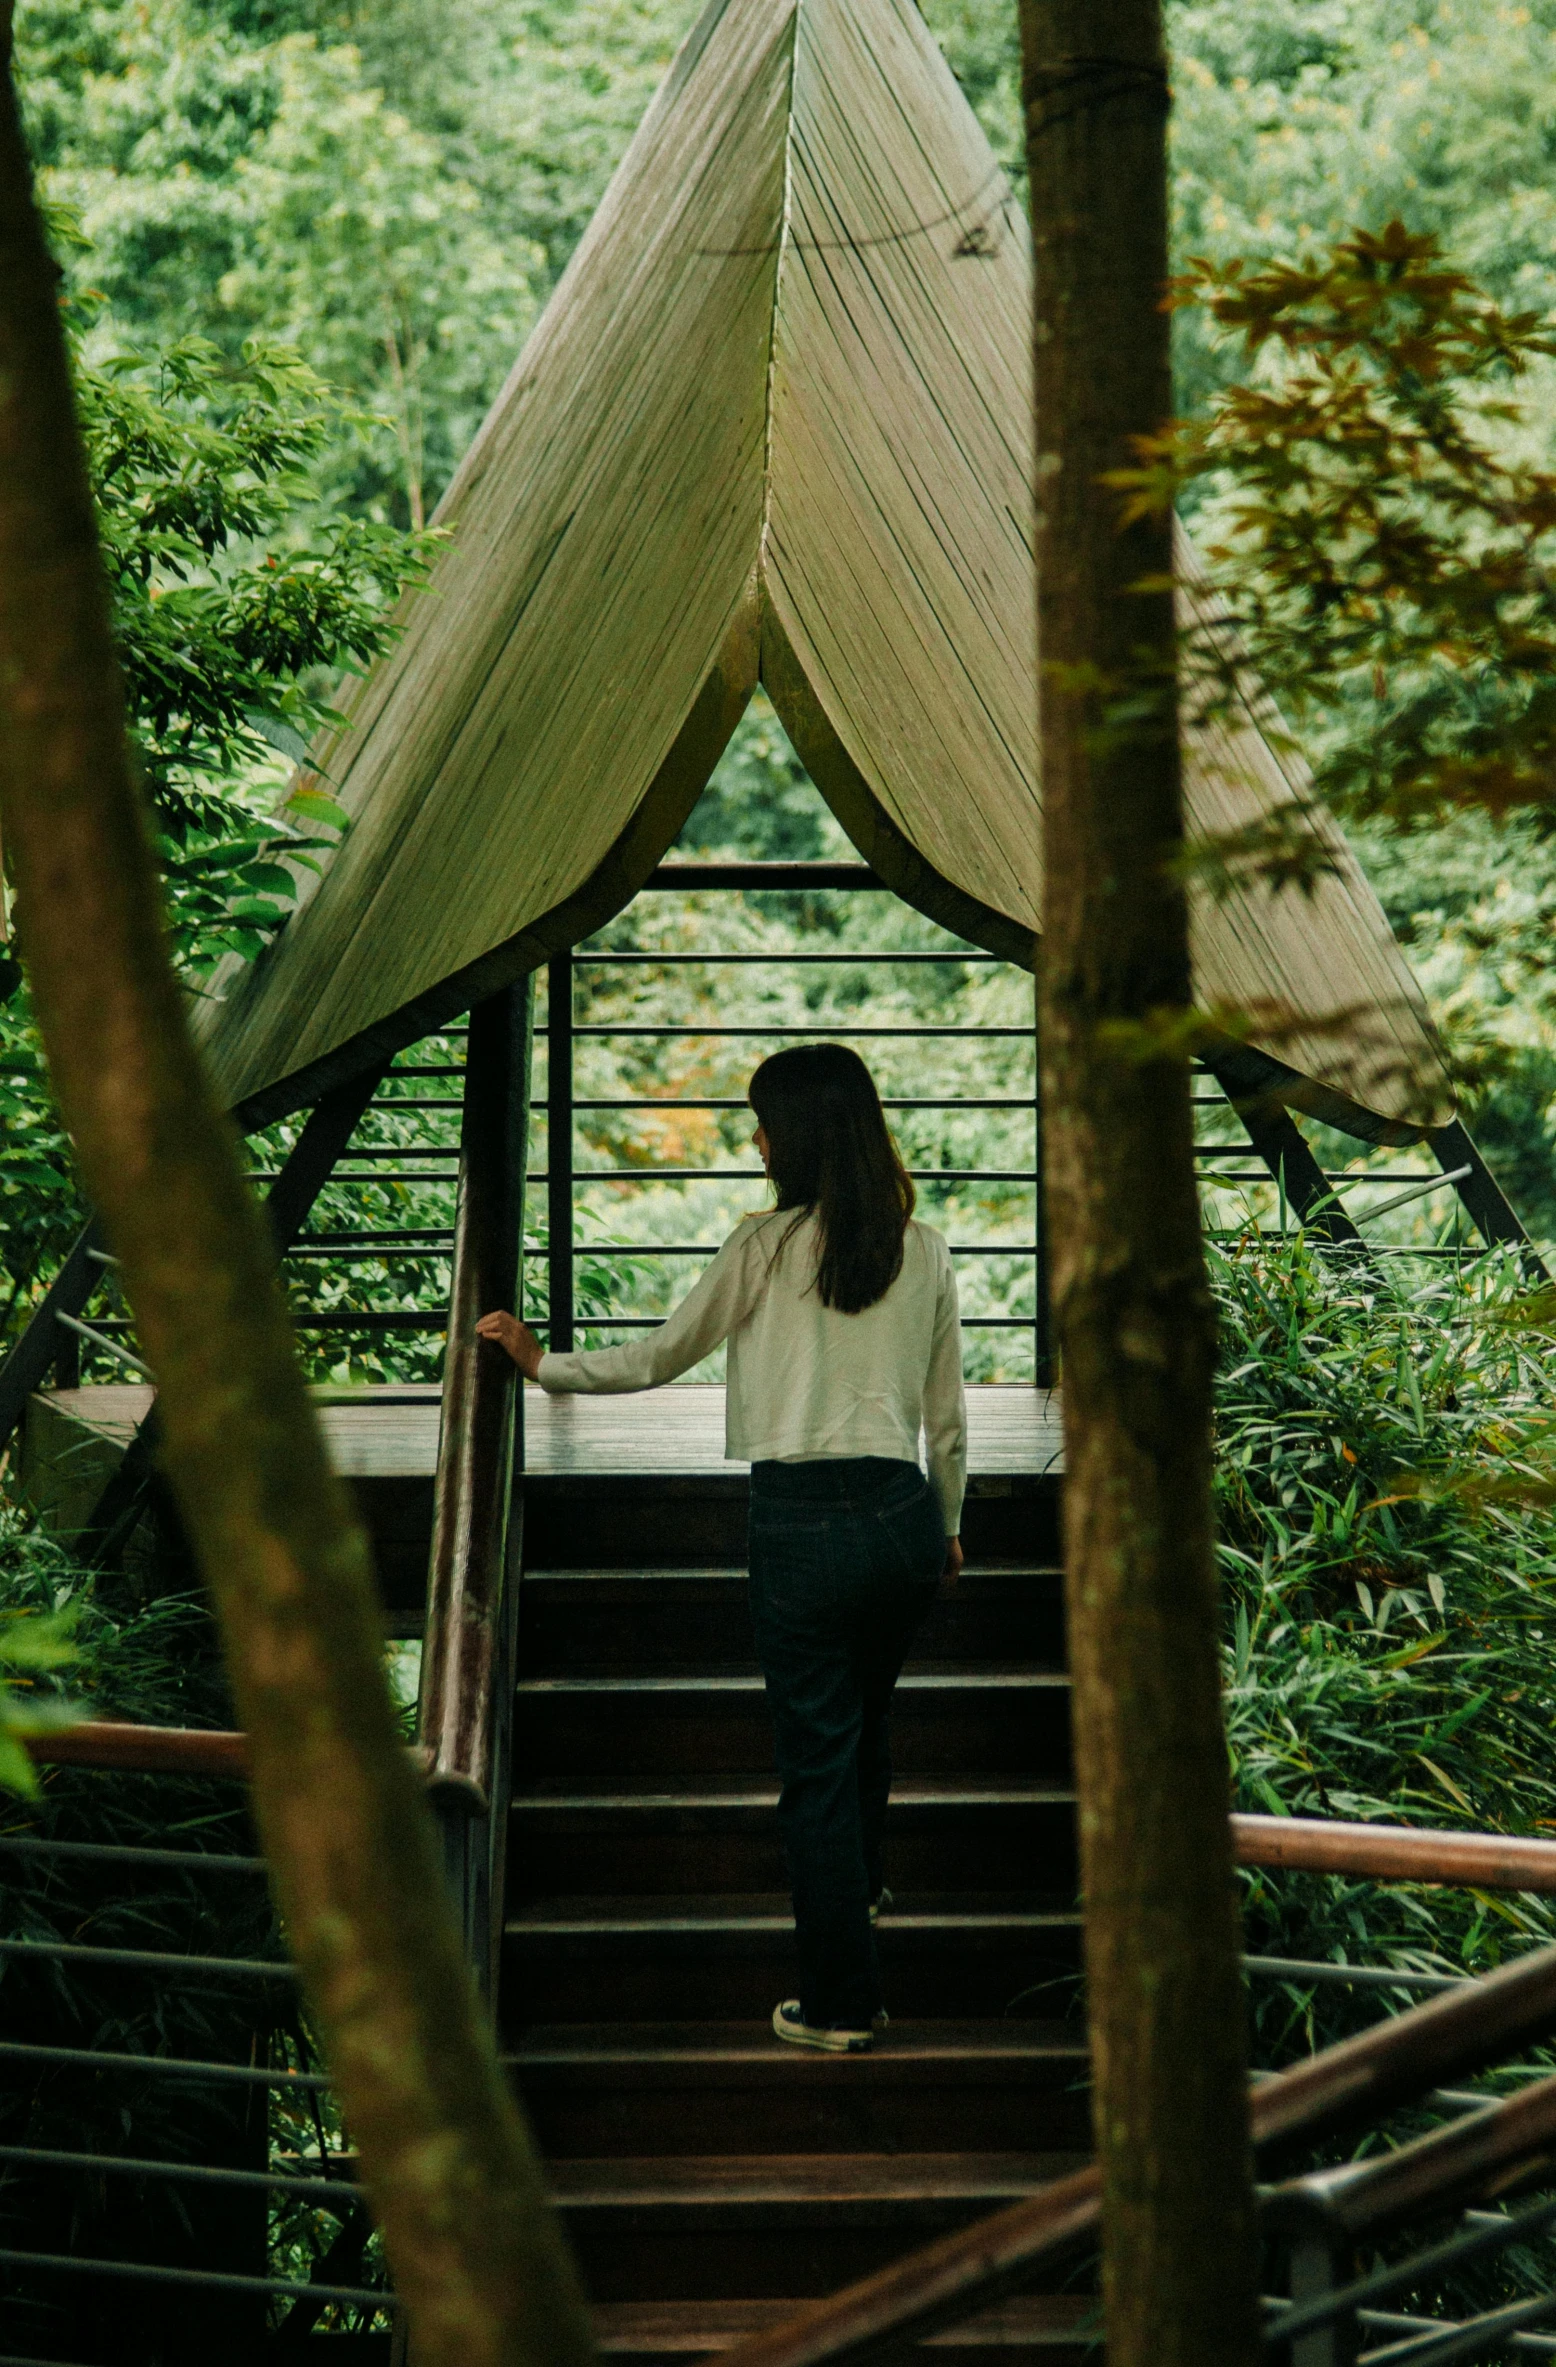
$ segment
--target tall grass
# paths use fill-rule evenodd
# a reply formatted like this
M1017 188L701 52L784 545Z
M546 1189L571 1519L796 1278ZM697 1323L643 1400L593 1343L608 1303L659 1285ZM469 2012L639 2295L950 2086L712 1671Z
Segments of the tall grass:
M1250 1234L1209 1252L1222 1329L1216 1475L1225 1615L1228 1730L1238 1805L1246 1810L1522 1833L1556 1832L1556 1513L1536 1500L1486 1500L1487 1480L1541 1481L1540 1442L1556 1374L1545 1337L1511 1319L1521 1284L1504 1256L1439 1267L1401 1287L1344 1258L1318 1257L1305 1239ZM1428 1971L1478 1972L1556 1935L1556 1900L1258 1871L1246 1876L1247 1947L1256 1953ZM1378 1995L1255 1984L1261 2059L1273 2061L1377 2016Z

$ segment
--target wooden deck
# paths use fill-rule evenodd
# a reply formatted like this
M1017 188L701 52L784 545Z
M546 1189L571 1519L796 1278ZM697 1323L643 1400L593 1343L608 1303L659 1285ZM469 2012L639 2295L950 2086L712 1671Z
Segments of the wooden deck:
M724 1458L724 1392L721 1386L679 1385L631 1396L549 1397L532 1386L524 1394L525 1468L539 1479L654 1475L696 1477L744 1471ZM436 1473L441 1392L429 1384L318 1390L321 1419L337 1471L353 1479L429 1479ZM1063 1466L1058 1394L1021 1385L973 1387L968 1391L970 1475L980 1478L1057 1473ZM121 1450L150 1406L152 1389L136 1383L47 1392L35 1397L29 1425L28 1465L80 1450L91 1440Z

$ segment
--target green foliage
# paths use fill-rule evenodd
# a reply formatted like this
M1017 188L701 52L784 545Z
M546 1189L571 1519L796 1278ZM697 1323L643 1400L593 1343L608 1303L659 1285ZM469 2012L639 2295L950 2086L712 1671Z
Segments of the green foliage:
M425 546L373 521L341 515L300 537L294 524L309 495L307 472L341 422L341 405L293 351L253 343L231 364L208 342L185 338L151 363L125 354L77 365L77 387L133 735L156 816L175 944L186 973L202 978L229 951L251 959L292 906L299 867L330 842L307 828L344 819L317 781L275 806L278 755L295 765L320 725L338 720L322 686L343 669L359 669L389 645L395 597L424 570Z
M1550 310L1556 301L1552 235L1556 5L1486 0L1269 0L1252 10L1234 0L1169 0L1168 29L1174 76L1172 148L1176 251L1256 263L1334 244L1358 222L1374 229L1397 217L1413 232L1432 234L1505 305ZM1179 317L1179 408L1197 415L1229 374L1228 360L1193 314Z
M1431 1005L1468 1122L1499 1181L1538 1238L1556 1240L1556 973L1549 958L1556 925L1556 844L1542 815L1516 814L1499 823L1471 811L1429 829L1404 831L1368 824L1353 832L1354 842Z
M40 1789L36 1772L24 1740L69 1723L79 1714L74 1704L36 1695L37 1679L73 1661L76 1656L68 1615L28 1613L0 1613L0 1667L12 1671L12 1682L0 1677L0 1787L33 1799Z
M1523 457L1511 440L1524 416L1508 390L1556 345L1541 315L1504 312L1467 275L1447 267L1436 242L1393 223L1376 235L1358 230L1328 255L1258 269L1196 261L1179 286L1180 301L1202 303L1223 334L1239 342L1248 377L1219 396L1207 418L1165 434L1137 470L1119 472L1131 512L1168 503L1181 483L1209 479L1215 496L1200 514L1200 541L1259 676L1297 722L1335 720L1317 748L1319 786L1347 810L1413 818L1463 804L1499 811L1552 799L1556 745L1556 607L1549 580L1556 535L1556 474ZM1218 634L1195 647L1204 682L1226 678L1225 644Z
M205 340L184 338L155 360L92 350L95 305L83 301L70 309L78 399L126 688L129 723L151 800L176 959L196 987L227 957L250 959L287 917L302 878L344 819L322 781L285 791L286 778L317 728L335 719L330 689L342 671L360 669L390 643L397 596L424 573L428 543L358 515L314 516L310 475L327 447L359 424L294 352L254 342L230 359ZM58 1126L25 991L10 963L0 1015L0 1208L11 1289L5 1320L25 1309L36 1279L80 1220L67 1144ZM14 915L25 951L25 910Z
M424 524L428 489L446 483L537 314L545 263L532 240L496 237L473 185L449 171L444 149L364 84L359 53L348 47L321 49L309 35L281 42L273 54L278 99L271 121L234 166L233 195L242 239L237 257L218 283L217 296L228 322L305 346L313 366L391 420L399 464L396 491L413 528Z
M1320 1264L1302 1237L1283 1243L1251 1236L1210 1257L1224 1338L1217 1418L1217 1498L1228 1627L1228 1721L1238 1805L1249 1811L1521 1833L1553 1831L1549 1744L1556 1708L1549 1639L1556 1616L1556 1523L1548 1509L1496 1503L1476 1513L1450 1483L1466 1473L1524 1471L1552 1388L1551 1354L1544 1340L1503 1320L1519 1281L1497 1258L1443 1271L1409 1295L1373 1284L1332 1257ZM1479 1973L1556 1931L1552 1900L1261 1872L1247 1877L1248 1948L1255 1954ZM1372 2017L1377 1999L1263 1984L1255 1991L1265 2058Z

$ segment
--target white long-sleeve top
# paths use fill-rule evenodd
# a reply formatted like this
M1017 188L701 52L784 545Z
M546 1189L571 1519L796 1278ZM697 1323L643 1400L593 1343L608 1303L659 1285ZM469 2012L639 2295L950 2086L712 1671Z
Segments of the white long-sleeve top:
M632 1392L663 1386L728 1340L725 1455L743 1461L876 1457L918 1462L923 1433L929 1476L939 1498L947 1534L958 1534L966 1476L966 1423L957 1288L944 1236L915 1220L906 1229L902 1270L881 1299L860 1313L844 1314L823 1304L815 1284L819 1237L815 1217L773 1210L743 1221L666 1323L622 1346L542 1356L537 1377L548 1393Z

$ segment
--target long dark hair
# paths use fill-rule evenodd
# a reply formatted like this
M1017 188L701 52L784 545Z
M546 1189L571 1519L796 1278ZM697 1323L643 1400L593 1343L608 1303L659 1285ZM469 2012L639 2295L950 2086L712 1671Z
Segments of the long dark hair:
M779 1208L817 1216L820 1239L817 1285L822 1304L846 1314L863 1311L880 1300L902 1270L905 1230L915 1205L915 1191L888 1130L873 1077L861 1058L841 1044L818 1044L779 1051L758 1066L748 1089L749 1102L767 1136L769 1165Z

